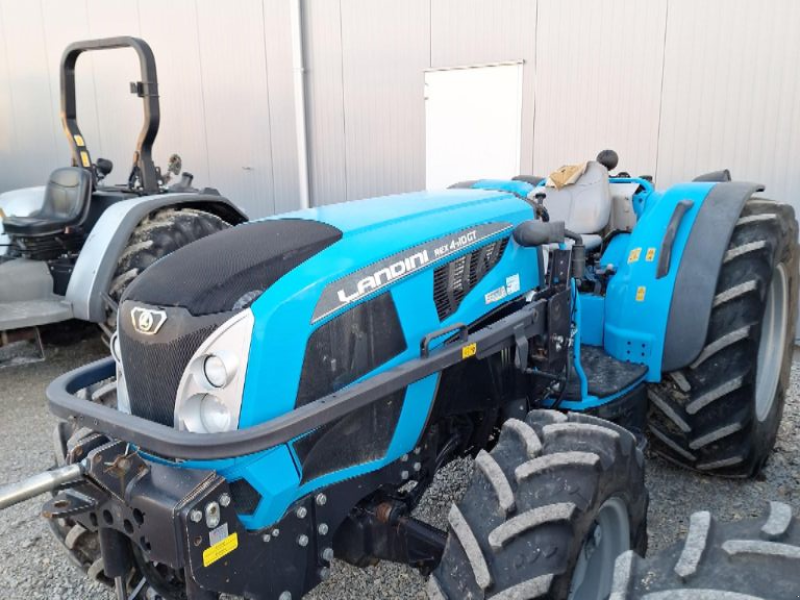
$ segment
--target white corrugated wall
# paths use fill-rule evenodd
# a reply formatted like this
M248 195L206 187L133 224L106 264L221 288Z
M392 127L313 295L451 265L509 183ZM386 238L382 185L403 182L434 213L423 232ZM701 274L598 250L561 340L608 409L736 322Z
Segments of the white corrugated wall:
M606 146L621 154L621 167L635 174L653 174L661 187L725 166L738 178L764 182L771 196L800 205L800 6L796 0L604 0L303 0L311 202L323 204L425 186L424 69L524 60L521 165L529 172L544 174L564 163L587 159ZM257 217L294 208L299 205L292 77L289 0L169 0L0 0L0 191L43 182L50 170L67 162L68 152L59 124L58 60L65 45L77 39L123 34L143 36L155 50L160 77L162 121L154 156L162 166L177 151L200 185L214 185ZM127 82L137 78L135 58L116 52L84 57L79 63L79 118L94 155L115 160L117 181L125 178L139 124L139 101L127 93Z

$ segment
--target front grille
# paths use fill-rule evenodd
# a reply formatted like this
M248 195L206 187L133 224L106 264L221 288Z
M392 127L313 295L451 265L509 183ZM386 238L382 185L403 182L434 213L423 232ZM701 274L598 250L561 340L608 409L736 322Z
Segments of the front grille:
M260 493L245 479L241 479L231 482L229 487L235 509L239 514L246 515L250 515L255 512L262 497Z
M352 466L378 460L384 457L394 436L403 407L406 389L404 388L356 410L334 421L322 426L294 442L293 447L301 463L303 484L327 474Z
M480 247L468 254L463 255L436 269L434 273L434 300L440 321L445 319L456 311L463 299L477 284L499 261L508 243L508 238L503 238Z
M201 344L231 315L227 313L196 318L182 308L161 308L168 316L156 335L144 335L134 328L130 313L133 308L142 304L125 301L120 309L119 334L123 366L132 415L173 427L176 396L181 378L190 360Z

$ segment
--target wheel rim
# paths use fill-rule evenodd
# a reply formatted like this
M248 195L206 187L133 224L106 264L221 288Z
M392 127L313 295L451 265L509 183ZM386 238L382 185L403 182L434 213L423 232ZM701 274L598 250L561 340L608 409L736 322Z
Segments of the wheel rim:
M777 393L777 389L782 367L786 344L786 327L788 314L788 291L786 271L784 265L779 265L774 271L771 284L767 296L758 353L756 381L756 414L758 421L764 422L770 414Z
M630 549L630 521L626 503L621 498L612 498L605 502L601 507L586 540L581 548L573 576L568 600L604 600L610 595L615 561L619 555Z

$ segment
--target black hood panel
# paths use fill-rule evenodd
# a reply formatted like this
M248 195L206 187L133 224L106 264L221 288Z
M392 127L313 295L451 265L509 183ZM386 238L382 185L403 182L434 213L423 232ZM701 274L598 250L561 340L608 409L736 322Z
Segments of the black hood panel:
M164 307L184 307L193 316L216 314L240 309L247 306L282 276L340 239L343 233L338 229L320 222L296 219L281 219L249 223L217 233L194 242L159 260L136 278L127 290L123 299Z

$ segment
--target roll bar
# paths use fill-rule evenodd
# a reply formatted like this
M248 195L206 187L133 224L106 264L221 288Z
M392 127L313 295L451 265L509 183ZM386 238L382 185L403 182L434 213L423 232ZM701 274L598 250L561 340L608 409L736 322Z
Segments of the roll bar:
M141 81L131 83L131 91L144 100L144 123L139 135L134 156L134 165L139 170L142 187L145 193L151 194L159 191L158 175L152 157L152 146L158 131L160 119L160 111L158 97L158 86L155 59L150 46L142 39L126 36L74 42L67 47L61 59L61 120L71 148L73 165L90 170L94 173L92 160L77 122L75 76L75 67L79 56L88 51L130 48L136 51L140 63Z

